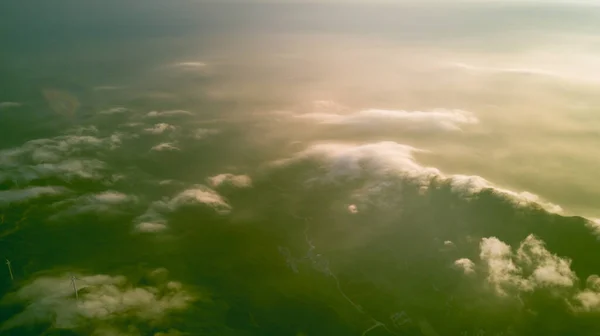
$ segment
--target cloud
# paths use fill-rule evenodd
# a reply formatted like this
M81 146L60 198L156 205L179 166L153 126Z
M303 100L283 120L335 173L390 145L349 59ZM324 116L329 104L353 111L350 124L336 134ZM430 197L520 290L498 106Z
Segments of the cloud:
M467 258L462 258L455 261L454 264L455 267L461 270L466 274L471 274L475 273L475 266L474 262Z
M182 62L174 64L175 66L180 67L191 69L199 69L204 68L208 65L206 63L202 62Z
M70 191L64 187L47 186L43 187L30 187L22 189L17 189L0 191L0 206L9 205L13 203L19 203L24 202L41 197L48 196L52 196L61 195Z
M214 135L220 133L220 131L215 129L198 128L193 134L193 138L200 140L204 139L212 135Z
M80 299L75 300L68 274L54 277L45 276L37 278L3 299L4 303L22 302L26 304L25 309L7 320L0 329L5 331L17 327L43 323L48 325L52 328L84 331L91 329L99 334L106 330L116 330L120 332L127 332L129 325L140 326L161 324L170 313L185 310L196 298L184 289L181 283L153 278L155 283L151 286L134 286L123 276L95 275L78 275L76 280Z
M314 121L320 124L327 125L352 126L357 127L379 129L383 126L392 127L406 131L461 131L460 125L476 124L480 121L470 112L459 110L453 110L439 109L425 112L421 111L388 110L380 109L368 109L355 112L342 114L329 112L317 112L295 115L296 118Z
M172 143L170 143L164 142L166 143L161 143L151 148L152 151L178 151L181 150Z
M184 190L170 199L167 198L162 200L153 202L147 209L145 213L141 215L134 220L136 230L142 232L157 232L167 229L167 214L171 213L185 206L203 205L213 209L219 214L228 214L232 208L223 197L213 190L203 185L194 185Z
M159 124L155 124L153 127L144 129L146 132L154 134L161 134L165 132L165 131L172 130L176 129L176 127L172 125L165 123L157 123Z
M84 195L72 200L65 200L54 205L60 207L64 205L69 205L68 209L55 215L54 219L64 215L74 215L86 213L93 213L104 214L114 212L131 205L137 202L137 197L119 192L115 191L105 191L99 193Z
M22 106L22 104L17 102L0 102L0 110L14 108Z
M175 210L185 205L202 204L209 206L219 213L227 213L231 210L231 206L215 191L202 185L195 185L190 188L185 190L167 202L168 209Z
M146 114L146 117L151 118L164 117L185 116L194 115L191 112L183 110L169 110L165 111L152 111Z
M536 195L526 192L516 192L500 188L479 176L453 175L446 175L437 169L420 165L414 158L413 153L423 151L413 147L389 141L366 144L320 143L314 144L287 159L275 161L272 166L278 167L309 160L315 160L323 163L323 176L311 179L311 182L332 183L339 183L345 181L355 181L366 179L374 183L384 183L385 178L394 177L404 179L419 186L426 191L433 181L450 186L453 192L467 198L471 197L485 190L492 191L496 196L501 197L518 207L539 207L549 212L562 212L560 206L543 201ZM374 188L373 192L378 193L380 188Z
M214 176L208 178L208 182L213 188L217 188L222 185L229 185L240 188L246 188L252 186L252 181L250 177L246 175L237 175L226 173L228 174L221 174Z
M109 109L100 111L99 114L109 114L107 115L116 114L120 114L125 113L129 111L130 110L124 107L115 107Z
M522 241L515 254L507 244L494 237L482 238L480 245L480 258L486 264L488 275L487 280L499 295L505 295L512 291L532 291L538 288L570 288L574 286L577 277L570 267L572 261L556 256L547 250L544 243L533 235L529 235L526 239Z

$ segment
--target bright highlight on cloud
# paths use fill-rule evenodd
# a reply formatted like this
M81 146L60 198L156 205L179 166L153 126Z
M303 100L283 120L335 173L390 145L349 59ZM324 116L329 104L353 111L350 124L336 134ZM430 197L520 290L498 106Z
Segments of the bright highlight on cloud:
M219 214L228 214L232 209L225 199L215 191L203 185L193 185L179 193L170 199L167 198L162 200L153 202L148 208L145 213L136 218L135 223L136 230L142 232L158 232L167 229L167 218L168 214L174 212L183 207L188 206L202 205L210 208Z
M315 160L325 163L325 172L323 176L314 178L314 181L329 182L354 181L367 178L373 183L381 182L385 178L398 178L420 185L422 189L427 190L433 181L444 184L449 185L454 192L467 198L475 195L485 190L489 190L498 196L506 199L516 206L539 207L550 212L559 212L563 210L557 205L542 201L538 196L527 192L520 193L497 187L488 181L478 176L454 175L446 175L435 168L422 166L414 159L413 153L420 150L410 146L388 141L368 144L358 145L335 143L325 143L315 144L289 158L275 162L275 166L284 165L300 161ZM375 192L379 192L376 187Z
M246 175L221 174L207 178L211 187L217 188L223 185L229 185L240 188L246 188L252 186L252 181L250 177Z
M460 259L459 259L454 262L454 266L461 270L466 274L471 274L475 273L475 266L474 262L467 258L462 258Z
M571 261L557 256L549 252L542 241L531 235L522 241L515 254L508 245L494 237L483 238L480 244L480 258L486 264L488 275L487 280L499 295L524 291L532 291L538 288L568 288L574 286L577 277L570 267Z
M161 143L151 148L152 151L178 151L181 150L172 143L170 143L164 142L166 143Z
M143 327L163 325L169 314L185 310L196 298L187 292L179 282L164 280L159 277L152 277L152 285L140 286L130 283L126 277L105 275L77 275L77 281L79 300L75 299L69 275L59 276L44 276L35 279L15 292L7 295L1 302L6 303L26 303L25 309L5 322L0 329L6 331L17 327L43 323L54 329L70 330L92 334L106 330L116 331L118 335L129 335L131 331Z
M426 112L420 111L387 110L379 109L368 109L350 113L315 112L296 115L297 118L302 119L311 120L324 125L330 125L349 126L367 128L376 128L384 126L393 127L404 130L411 131L460 131L462 125L477 124L479 121L472 113L460 110L452 110L440 109Z

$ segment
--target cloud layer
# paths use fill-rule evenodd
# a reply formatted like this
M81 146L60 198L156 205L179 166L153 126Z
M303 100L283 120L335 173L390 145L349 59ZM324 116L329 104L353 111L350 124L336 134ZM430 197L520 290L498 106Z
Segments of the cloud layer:
M324 163L324 171L322 176L314 178L313 181L320 182L337 183L345 181L355 181L366 179L373 183L384 183L385 178L399 178L416 184L425 190L434 182L449 186L453 192L466 197L471 197L483 191L488 190L512 203L516 206L532 207L539 207L550 212L562 212L561 208L557 205L543 201L536 195L526 192L515 192L495 186L480 176L454 175L446 175L437 169L420 165L414 158L413 153L421 151L413 147L393 142L382 142L358 145L337 143L321 143L312 145L290 158L274 162L275 166L287 165L295 162L314 160Z
M317 112L295 115L296 118L314 121L320 124L327 125L349 126L353 127L368 128L393 127L399 130L412 131L460 131L462 125L476 124L480 121L471 113L466 111L441 109L430 111L412 111L396 110L374 109L368 109L355 112L347 113Z
M123 276L114 276L102 275L78 275L76 281L79 299L75 300L73 288L68 275L39 277L4 298L2 303L26 303L25 309L5 322L0 329L6 331L17 327L30 325L34 323L44 323L55 329L66 329L94 333L109 329L127 335L131 333L130 325L136 329L143 326L160 324L171 312L185 310L195 299L193 295L187 292L179 282L163 281L161 277L154 276L155 282L152 286L136 286ZM163 269L156 272L165 272Z

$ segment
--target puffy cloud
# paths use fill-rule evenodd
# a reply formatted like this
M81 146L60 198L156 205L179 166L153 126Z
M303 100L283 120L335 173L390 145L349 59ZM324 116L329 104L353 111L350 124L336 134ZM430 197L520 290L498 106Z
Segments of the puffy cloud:
M467 258L462 258L455 261L454 264L455 267L461 270L466 274L471 274L475 273L475 266L474 262Z
M574 286L577 277L570 267L571 261L557 256L547 250L543 242L531 234L522 242L514 254L511 247L495 237L483 238L480 244L480 258L487 265L488 280L498 294L505 295L511 291L531 291L537 288L570 288Z
M6 109L19 107L23 105L22 104L17 102L0 102L0 110Z
M252 181L250 177L246 175L237 175L226 173L228 174L221 174L214 176L208 178L208 182L212 187L216 188L222 185L231 185L235 187L241 188L252 187Z
M419 185L424 189L428 188L433 180L449 185L454 192L465 197L470 197L485 190L489 190L517 206L525 207L536 206L550 212L562 212L560 206L543 201L536 195L526 192L516 192L500 188L479 176L453 175L445 175L436 168L422 166L415 159L412 153L423 151L413 147L388 141L357 145L337 143L317 143L287 159L279 160L272 164L276 167L285 166L297 162L309 160L315 160L323 162L325 171L324 175L313 180L324 182L340 182L346 180L357 180L367 178L380 181L384 178L392 176L408 180ZM372 192L379 192L379 188L375 188Z
M231 206L215 191L202 185L195 185L190 188L185 190L166 203L169 209L174 210L186 205L200 204L204 204L209 206L219 213L227 213L231 210Z
M586 282L586 288L582 291L576 294L573 299L573 308L577 311L583 311L587 312L594 311L600 311L600 277L597 275L591 275Z
M164 320L169 313L184 310L195 300L194 296L186 291L180 283L171 281L155 281L154 286L134 286L123 276L95 275L87 276L79 275L77 281L79 300L74 299L73 288L67 275L53 277L38 277L15 292L8 295L3 299L4 303L22 302L27 304L23 311L6 320L0 329L5 331L16 327L29 325L33 323L44 323L55 329L86 330L92 329L98 335L106 335L107 331L117 331L127 333L129 325L154 325Z
M437 130L450 131L457 131L461 130L460 125L475 124L479 122L477 118L470 112L459 110L453 110L439 109L425 112L421 111L388 110L380 109L368 109L355 112L342 114L338 113L324 112L317 112L295 115L296 118L311 120L327 125L340 125L373 128L379 129L383 126L391 126L395 129L401 129L407 131L433 131Z
M152 111L147 114L146 113L146 117L152 118L161 117L169 117L180 116L193 115L190 111L182 110L169 110L165 111Z
M178 151L181 150L172 143L170 143L164 142L166 143L161 143L151 148L152 151Z
M146 128L145 131L149 133L156 134L161 134L165 132L165 131L172 130L176 129L176 127L172 125L165 123L159 123L150 128Z
M171 198L153 202L148 208L145 213L135 219L135 230L142 232L156 232L166 230L168 222L166 218L166 214L176 211L182 207L193 205L202 205L210 207L220 214L226 214L230 212L232 208L223 197L213 190L203 185L194 185Z
M0 191L0 206L8 205L13 203L17 203L24 202L37 198L45 196L52 196L61 195L66 193L70 190L60 187L46 186L43 187L32 187L21 189L17 189Z

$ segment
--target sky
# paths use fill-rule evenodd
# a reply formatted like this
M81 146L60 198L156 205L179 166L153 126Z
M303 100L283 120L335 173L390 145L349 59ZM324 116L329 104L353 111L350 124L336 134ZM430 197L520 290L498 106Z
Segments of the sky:
M22 1L0 11L0 257L10 260L0 278L0 335L299 335L595 335L600 311L599 250L600 140L600 39L597 33L600 11L596 6L536 1L405 2L381 3L354 1L207 3L203 1L109 1L89 3L69 0L31 4Z

